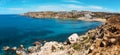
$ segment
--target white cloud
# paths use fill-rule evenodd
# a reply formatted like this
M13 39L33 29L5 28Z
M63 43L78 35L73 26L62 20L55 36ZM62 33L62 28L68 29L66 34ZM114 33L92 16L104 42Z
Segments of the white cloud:
M101 6L94 6L96 5L92 6L88 5L89 6L77 5L73 4L69 4L65 6L72 9L81 10L102 10L107 9Z
M39 6L34 10L37 11L64 11L68 8L63 7L66 5L41 5L43 6Z
M79 10L79 11L83 10L96 11L105 11L110 9L107 9L101 6L96 6L94 5L90 6L92 5L85 6L81 5L69 4L63 4L59 5L42 5L37 7L34 11L66 11L75 10Z
M60 4L58 5L44 5L36 6L35 8L35 6L27 8L17 7L18 8L14 7L9 8L11 7L7 8L2 8L1 6L0 10L5 10L12 13L17 13L15 12L20 13L29 12L42 11L69 11L73 10L84 11L105 11L106 12L115 11L107 8L105 8L101 6L91 5L93 6L89 5L85 6L86 5L82 5L68 4ZM3 11L3 13L4 13L4 12Z

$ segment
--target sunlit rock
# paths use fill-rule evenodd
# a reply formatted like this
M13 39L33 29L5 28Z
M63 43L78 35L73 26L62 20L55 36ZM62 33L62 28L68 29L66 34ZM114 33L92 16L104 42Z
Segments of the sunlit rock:
M69 42L72 44L77 42L79 36L75 33L73 34L72 35L68 37Z
M25 51L16 51L16 54L19 55L27 55Z
M96 47L100 47L100 45L102 41L101 39L97 39L96 43Z
M110 40L113 44L114 42L115 44L116 40L115 38L111 38Z
M28 48L29 53L32 53L37 51L37 47L36 46L32 46Z
M41 45L43 45L38 41L37 41L33 43L34 46Z
M9 46L5 46L4 48L3 46L3 50L9 50L11 48Z
M11 49L15 51L17 48L18 47L14 47Z

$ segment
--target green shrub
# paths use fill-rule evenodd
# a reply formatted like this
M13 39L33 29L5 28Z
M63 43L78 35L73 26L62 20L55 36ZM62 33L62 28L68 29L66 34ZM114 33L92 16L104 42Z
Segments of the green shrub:
M81 46L79 43L75 43L71 46L75 49L73 50L81 50L82 47Z
M52 52L54 52L56 50L55 46L52 46Z

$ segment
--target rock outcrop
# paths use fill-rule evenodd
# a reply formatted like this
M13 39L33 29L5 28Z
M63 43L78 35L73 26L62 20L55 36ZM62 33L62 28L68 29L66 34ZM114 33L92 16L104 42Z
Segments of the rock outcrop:
M120 20L119 22L120 18L120 17L116 16L114 16L109 19L108 20L106 24L96 29L98 30L96 33L95 37L93 38L95 38L92 43L94 46L93 45L94 49L92 49L92 52L88 55L120 55Z

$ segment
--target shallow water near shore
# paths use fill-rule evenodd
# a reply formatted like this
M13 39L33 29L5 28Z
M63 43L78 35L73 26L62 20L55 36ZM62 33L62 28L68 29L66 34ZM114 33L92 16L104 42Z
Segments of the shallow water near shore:
M103 23L99 22L89 22L77 20L65 20L53 19L49 18L45 19L44 18L38 19L17 15L0 15L0 47L1 51L0 52L2 51L2 47L4 46L8 46L12 47L17 46L17 47L21 44L22 44L26 47L30 46L30 44L31 46L33 42L38 41L45 41L43 40L50 41L55 41L62 42L66 40L67 40L67 39L71 34L76 33L80 35L86 33L88 30L93 29L101 25Z

